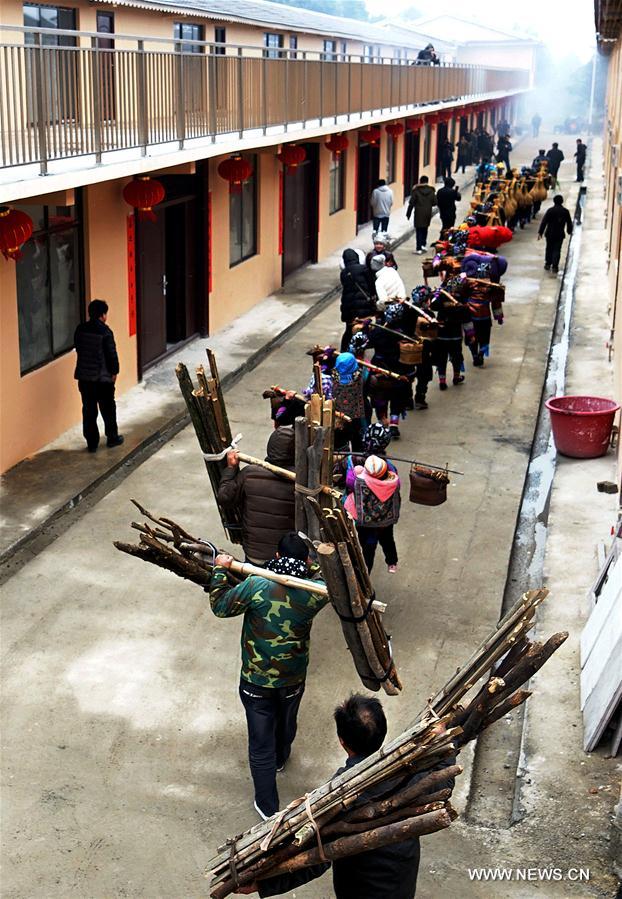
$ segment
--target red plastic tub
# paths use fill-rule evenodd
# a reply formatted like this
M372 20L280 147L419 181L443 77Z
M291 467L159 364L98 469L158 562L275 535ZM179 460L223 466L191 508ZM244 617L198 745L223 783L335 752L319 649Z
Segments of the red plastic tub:
M621 406L611 399L589 396L559 396L546 401L546 407L549 409L554 440L558 453L575 458L596 458L606 454L610 439L615 414Z

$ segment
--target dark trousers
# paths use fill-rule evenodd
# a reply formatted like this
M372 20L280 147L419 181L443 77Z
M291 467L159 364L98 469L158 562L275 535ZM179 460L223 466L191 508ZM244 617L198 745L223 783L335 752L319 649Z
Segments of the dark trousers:
M577 161L577 176L576 180L580 182L584 182L584 161L581 162Z
M341 339L340 349L340 353L347 352L350 344L353 332L353 323L348 321L345 325L344 332Z
M424 357L424 361L416 366L416 374L415 401L425 400L429 383L433 377L433 369L431 360L428 353L428 359Z
M545 264L555 269L559 268L560 256L563 242L563 238L550 238L547 236L546 241L545 260Z
M489 346L491 337L492 321L490 318L478 318L473 320L473 324L475 332L475 340L469 346L469 347L474 358L478 355L482 353L482 349Z
M361 527L357 528L365 561L369 572L371 573L373 566L376 549L379 542L385 555L386 565L396 565L398 561L397 551L394 536L394 528L392 524L391 526L379 528L367 527Z
M284 764L289 757L297 728L297 715L305 687L304 683L285 688L271 688L258 686L241 679L239 687L239 694L246 713L249 751L249 763L254 786L255 800L262 812L269 816L279 810L279 800L276 782L276 769Z
M389 220L389 216L373 216L373 232L386 232L388 228Z
M415 228L416 236L416 249L419 250L426 246L427 240L428 229L429 226Z
M463 362L462 343L462 337L448 339L439 339L436 343L435 353L438 373L441 378L446 376L447 363L450 359L454 370L454 378L460 375Z
M118 432L116 417L115 386L112 382L95 382L79 380L78 385L82 400L83 434L89 448L93 449L98 446L100 437L97 421L99 411L103 419L106 437L109 441L117 438Z
M441 215L441 224L443 230L454 227L456 219L456 214L455 212L452 214Z
M441 166L441 173L443 178L447 178L451 177L452 171L452 165L453 159L442 161Z
M467 163L465 158L459 158L457 164L455 171L456 173L458 172L461 167L462 169L462 173L465 173L465 170Z

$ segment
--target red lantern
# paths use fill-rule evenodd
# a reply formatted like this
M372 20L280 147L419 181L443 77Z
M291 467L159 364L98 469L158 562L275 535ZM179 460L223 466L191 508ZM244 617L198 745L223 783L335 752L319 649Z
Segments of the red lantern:
M276 156L284 166L287 174L293 174L297 167L305 161L307 155L305 148L292 143L283 145L281 152Z
M0 207L0 250L7 260L11 258L16 261L21 257L20 247L30 238L33 232L33 221L25 212L8 207Z
M371 145L375 145L380 142L381 136L381 132L379 127L371 126L363 131L359 131L360 140Z
M328 150L331 151L334 157L339 157L341 153L348 149L349 143L348 139L345 135L337 134L333 134L325 145Z
M441 117L437 114L431 114L425 117L425 125L436 125L441 121Z
M229 182L231 194L241 193L242 189L242 184L250 178L253 172L253 168L250 162L246 160L238 154L223 161L217 166L217 171L220 177Z
M156 216L152 208L163 201L166 195L164 187L161 182L148 176L139 176L124 186L123 197L128 204L136 209L140 220L156 221Z
M386 132L391 136L394 141L397 141L398 137L404 132L404 125L400 123L390 123L385 126Z
M408 131L415 132L420 130L424 123L423 117L414 117L406 120L406 127Z

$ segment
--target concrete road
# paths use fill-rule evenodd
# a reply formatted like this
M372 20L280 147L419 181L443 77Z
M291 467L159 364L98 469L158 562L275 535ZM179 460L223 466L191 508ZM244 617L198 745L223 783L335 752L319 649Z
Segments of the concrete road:
M240 622L215 620L200 589L115 551L112 540L130 538L131 498L226 546L193 432L185 429L5 585L3 607L3 835L5 866L2 891L5 899L33 897L206 897L203 865L224 838L255 823L242 712L237 696ZM507 317L503 328L494 327L491 358L482 371L468 367L466 384L441 394L436 382L430 388L430 409L408 416L398 454L444 463L466 472L453 480L446 505L432 509L405 503L397 534L400 565L398 574L390 577L379 559L374 574L379 597L388 603L386 618L405 688L400 698L384 698L392 735L397 734L464 659L497 619L546 361L557 288L556 279L542 272L542 252L533 223L508 246ZM342 761L332 722L333 706L351 691L360 689L335 617L328 607L314 623L310 672L292 761L279 780L282 804L325 780ZM268 409L260 391L275 382L300 388L309 377L308 345L339 339L338 305L332 305L243 379L226 397L233 429L244 432L244 449L261 456L269 433ZM506 896L502 889L467 883L466 867L501 863L492 849L508 840L457 822L447 833L425 839L420 896ZM420 261L408 244L397 251L401 274L409 288L420 282ZM319 899L333 895L327 876L291 895ZM538 147L526 140L516 157L531 160ZM458 807L464 807L468 775L456 791ZM576 887L572 895L593 895L589 887Z

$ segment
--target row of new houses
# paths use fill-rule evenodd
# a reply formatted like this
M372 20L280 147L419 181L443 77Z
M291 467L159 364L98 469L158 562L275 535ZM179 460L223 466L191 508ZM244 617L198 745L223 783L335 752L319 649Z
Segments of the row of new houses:
M35 226L18 262L0 260L0 328L2 332L2 471L30 455L79 420L79 400L73 381L72 333L93 297L108 300L121 360L120 393L137 383L145 369L191 336L212 334L281 286L288 275L305 264L321 260L349 241L370 217L369 196L379 176L390 182L398 204L422 174L437 176L437 145L447 137L455 142L464 129L480 124L492 128L498 116L514 117L521 92L529 88L531 74L524 70L453 66L422 68L399 62L389 69L376 59L370 63L335 60L235 55L164 50L124 49L93 46L76 32L72 44L46 43L50 32L30 31L28 41L1 46L0 66L9 77L0 80L0 144L6 160L0 170L0 199L29 214ZM156 177L166 190L155 223L135 215L122 197L125 186L138 174ZM250 166L250 177L234 192L217 171L231 153L240 153ZM304 149L304 160L294 168L283 167L281 150L293 143ZM325 145L338 132L347 138L347 149L336 155ZM285 87L285 96L266 95L267 80ZM80 8L80 20L96 13L85 2Z

